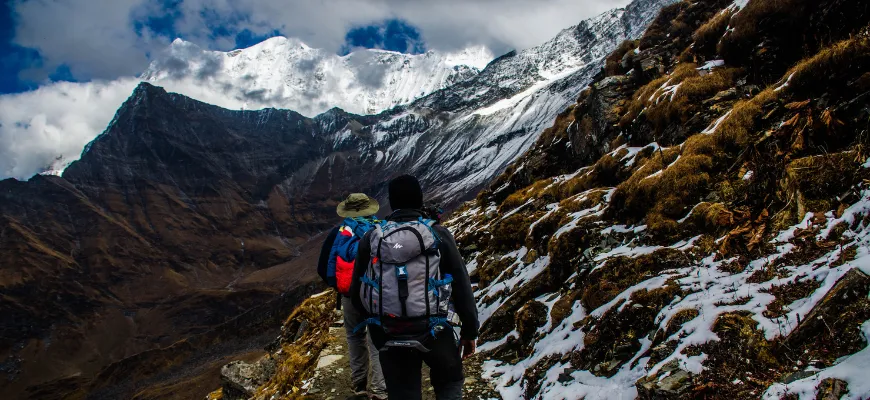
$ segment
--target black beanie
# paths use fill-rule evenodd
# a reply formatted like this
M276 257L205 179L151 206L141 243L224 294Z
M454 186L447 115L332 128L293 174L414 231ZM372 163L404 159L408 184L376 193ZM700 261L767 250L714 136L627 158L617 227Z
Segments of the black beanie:
M407 209L421 209L423 206L423 199L422 190L419 182L416 177L409 175L402 175L390 181L389 186L389 201L392 210Z

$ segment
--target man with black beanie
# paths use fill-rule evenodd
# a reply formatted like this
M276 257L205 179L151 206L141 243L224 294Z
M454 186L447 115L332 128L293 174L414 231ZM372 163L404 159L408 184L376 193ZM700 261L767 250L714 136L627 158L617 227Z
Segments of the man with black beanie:
M462 360L475 352L479 326L477 311L467 270L458 250L453 235L443 226L435 224L432 228L439 239L440 262L439 266L442 277L450 274L453 278L451 295L455 311L462 323L459 344L455 339L452 329L441 331L426 345L428 352L412 348L384 347L391 338L377 325L370 326L370 334L374 343L380 350L379 357L390 399L412 400L421 399L422 361L429 365L431 381L437 400L450 400L461 399L464 380ZM420 210L423 206L423 194L418 179L409 175L402 175L389 182L389 202L393 211L385 220L400 222L416 221L422 217L426 218ZM353 305L363 313L367 313L360 299L361 278L367 270L371 257L370 231L360 243L354 269L351 292Z

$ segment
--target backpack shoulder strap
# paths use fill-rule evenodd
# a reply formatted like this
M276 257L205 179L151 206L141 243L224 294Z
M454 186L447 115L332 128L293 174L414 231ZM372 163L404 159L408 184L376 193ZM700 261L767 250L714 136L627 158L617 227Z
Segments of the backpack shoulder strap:
M425 226L430 232L434 239L434 243L433 248L438 249L440 246L440 239L437 233L435 232L434 225L437 224L437 221L430 219L426 219L420 216L417 221L417 222Z
M382 222L376 219L361 218L353 218L347 217L342 223L349 228L358 238L361 238L370 230L377 224Z

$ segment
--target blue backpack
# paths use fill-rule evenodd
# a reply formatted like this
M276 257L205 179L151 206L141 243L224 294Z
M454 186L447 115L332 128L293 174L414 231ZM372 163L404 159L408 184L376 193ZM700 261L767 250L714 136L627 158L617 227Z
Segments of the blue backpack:
M354 262L357 254L359 243L362 237L380 221L361 217L356 218L345 218L340 226L332 246L328 260L327 267L327 283L331 286L337 289L340 294L347 295L350 293L350 288L352 280Z

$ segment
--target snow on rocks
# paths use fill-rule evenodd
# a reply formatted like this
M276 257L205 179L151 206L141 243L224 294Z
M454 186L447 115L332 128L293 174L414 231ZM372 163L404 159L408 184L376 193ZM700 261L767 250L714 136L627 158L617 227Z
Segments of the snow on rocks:
M870 274L870 226L864 226L864 218L870 215L870 189L863 189L860 200L844 210L839 218L828 212L820 224L818 215L809 213L796 224L773 233L768 252L746 262L741 271L733 268L736 258L724 258L713 252L681 266L646 277L626 288L593 310L586 310L580 301L574 301L564 318L555 321L551 319L538 329L527 355L511 362L494 359L483 363L484 378L493 381L504 398L523 398L531 382L525 378L531 369L547 368L538 375L536 398L547 399L574 398L636 398L640 387L645 391L665 390L652 382L688 382L707 371L710 355L703 350L722 339L715 329L719 320L726 315L746 315L763 338L768 341L786 340L807 321L826 299L851 273ZM645 304L635 303L635 294L657 290L675 284L680 293L656 313L654 320L658 333L638 338L639 346L607 376L591 370L578 369L569 359L585 350L589 327L601 322L606 315L626 313ZM769 387L765 399L777 399L788 393L812 399L820 383L831 377L847 382L852 398L857 399L870 391L863 371L870 366L870 353L865 349L824 368L810 368L805 374L812 375L786 384L778 383ZM553 260L546 256L528 264L522 261L531 249L524 247L501 257L512 262L488 286L477 291L482 322L486 320L520 290L548 268ZM644 245L644 226L630 227L616 225L599 228L600 235L624 241L604 251L600 250L591 259L600 269L612 260L645 258L659 251L676 251L698 254L701 235L677 241L668 246ZM849 227L842 234L844 243L796 263L803 250L795 241L808 236L822 241L836 228ZM611 196L606 196L603 203L567 214L553 236L572 234L579 220L585 217L597 218ZM568 292L542 294L533 300L545 305L550 315L574 289L586 285L576 273L567 280ZM516 341L520 334L507 330L507 335L481 345L482 351L497 352ZM651 361L652 348L663 343L673 344L666 355ZM805 288L806 292L783 301L778 294L791 287ZM541 220L559 210L560 204L549 204ZM866 338L870 336L869 320L860 327ZM845 253L848 248L857 249L850 258ZM474 218L474 211L459 218ZM592 191L576 196L578 200Z

